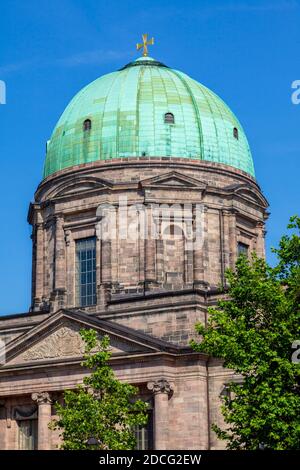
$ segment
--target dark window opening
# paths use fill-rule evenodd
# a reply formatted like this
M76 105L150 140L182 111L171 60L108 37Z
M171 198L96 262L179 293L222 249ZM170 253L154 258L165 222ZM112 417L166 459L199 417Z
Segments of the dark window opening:
M238 256L243 255L247 257L248 255L249 246L248 245L241 242L238 242L238 248L237 246L238 252Z
M175 123L175 119L173 114L171 113L166 113L164 117L164 122L167 124L173 124Z
M86 119L83 124L83 128L84 132L89 131L91 130L92 124L91 120L90 119Z
M26 419L18 421L18 444L19 450L37 450L38 424L38 419Z
M76 241L76 304L81 307L91 306L96 304L96 237L92 237Z
M233 133L234 138L238 140L239 138L239 136L238 129L235 127L234 126Z
M170 223L164 230L163 236L165 240L172 239L176 239L180 240L180 239L184 238L184 232L182 228L180 226L173 223Z
M144 426L137 426L134 428L134 432L136 440L136 445L135 449L138 450L152 450L153 448L153 413L151 409L148 413L148 421L146 425Z

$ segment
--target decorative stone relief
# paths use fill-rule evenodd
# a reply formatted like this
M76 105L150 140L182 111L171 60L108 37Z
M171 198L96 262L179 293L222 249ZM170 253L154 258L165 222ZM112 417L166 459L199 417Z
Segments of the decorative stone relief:
M49 333L49 335L43 338L38 342L31 346L21 354L12 359L9 363L14 364L43 360L73 357L83 357L85 345L80 335L80 331L83 327L82 325L74 323L70 321L66 321L56 330ZM144 349L137 344L119 338L112 335L110 335L112 353L119 353L140 352ZM101 333L99 333L99 337L102 337Z
M173 390L173 386L166 379L162 378L152 382L149 382L147 385L148 390L152 391L155 394L161 393L165 393L169 395Z
M84 344L79 334L80 327L70 323L61 327L56 331L50 334L47 338L28 349L22 356L23 361L27 361L49 359L53 358L82 356L84 352Z
M48 392L38 392L32 394L32 400L36 402L39 405L47 404L51 404L52 402L50 395Z
M14 419L20 421L20 420L35 419L38 417L37 413L37 409L36 405L22 405L24 406L19 406L15 407L13 413Z

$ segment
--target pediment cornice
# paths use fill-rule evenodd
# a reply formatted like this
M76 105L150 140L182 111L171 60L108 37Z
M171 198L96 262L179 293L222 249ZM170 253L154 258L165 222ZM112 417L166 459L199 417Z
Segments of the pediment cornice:
M207 184L195 178L185 175L181 174L176 171L173 171L157 176L140 181L139 185L141 189L182 189L203 191L207 188Z
M80 335L80 330L86 328L92 328L96 330L100 337L106 335L110 336L113 357L119 357L140 354L144 355L162 352L166 352L177 353L190 348L184 348L169 344L162 340L157 339L143 333L107 320L101 320L96 317L77 311L60 310L9 343L6 349L6 360L3 367L9 367L25 365L29 363L52 362L81 359L84 353L84 344Z

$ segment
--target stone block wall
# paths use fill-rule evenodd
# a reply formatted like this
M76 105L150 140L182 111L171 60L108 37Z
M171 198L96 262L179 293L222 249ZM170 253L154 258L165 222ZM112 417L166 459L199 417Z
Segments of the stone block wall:
M255 181L241 171L221 165L207 166L207 162L185 161L172 158L171 166L164 160L130 159L117 162L98 162L69 171L64 170L46 179L39 187L29 213L29 220L33 227L33 308L37 311L47 307L54 311L61 307L76 308L75 283L75 244L77 239L97 235L97 304L94 311L105 305L110 295L142 293L146 291L178 290L200 285L218 286L224 282L224 273L227 267L233 267L237 256L237 242L241 241L260 254L264 255L264 226L267 203ZM110 241L101 240L97 229L99 221L97 209L109 203L115 212L116 236ZM133 240L128 236L124 238L118 233L123 223L122 210L118 205L121 197L132 208L127 220L132 232L137 231L139 237ZM187 231L196 235L196 207L203 207L202 233L203 241L198 245L189 244L186 237ZM142 220L152 221L158 236L149 238L149 230L146 226L146 240ZM182 221L183 208L191 207L191 217ZM172 207L171 213L167 217L161 207ZM137 211L132 211L133 204L137 206Z

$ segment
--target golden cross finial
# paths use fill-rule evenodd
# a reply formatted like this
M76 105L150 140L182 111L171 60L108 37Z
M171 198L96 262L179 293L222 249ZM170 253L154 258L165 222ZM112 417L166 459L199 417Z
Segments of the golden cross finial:
M148 34L143 34L142 37L143 43L137 43L136 47L138 51L139 50L142 48L143 48L143 56L146 57L148 56L148 45L152 45L154 44L154 40L153 36L148 42Z

